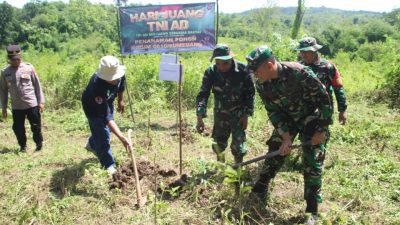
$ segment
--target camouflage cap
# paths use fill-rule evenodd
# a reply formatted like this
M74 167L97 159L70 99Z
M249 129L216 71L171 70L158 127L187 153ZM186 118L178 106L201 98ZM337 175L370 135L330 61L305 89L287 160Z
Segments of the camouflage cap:
M247 67L247 71L252 72L256 71L259 66L264 62L273 56L273 52L272 51L268 46L264 45L265 46L261 46L250 52L246 59L248 63Z
M20 59L21 57L21 50L20 46L16 45L9 45L6 49L7 53L7 57L12 60L16 59Z
M213 54L210 58L210 62L211 61L214 59L227 60L232 59L234 55L233 54L230 49L228 45L224 44L217 44L213 52Z
M317 51L323 47L322 45L317 44L316 39L312 37L305 37L299 41L299 45L298 46L294 48L294 50L299 51Z

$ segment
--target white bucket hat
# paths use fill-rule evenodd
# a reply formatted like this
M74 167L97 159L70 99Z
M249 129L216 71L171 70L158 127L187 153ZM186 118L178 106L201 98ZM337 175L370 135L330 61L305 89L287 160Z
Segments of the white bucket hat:
M97 76L102 79L108 81L112 81L120 78L125 75L126 67L124 66L119 64L119 59L113 56L105 56L101 58L98 71L97 72Z

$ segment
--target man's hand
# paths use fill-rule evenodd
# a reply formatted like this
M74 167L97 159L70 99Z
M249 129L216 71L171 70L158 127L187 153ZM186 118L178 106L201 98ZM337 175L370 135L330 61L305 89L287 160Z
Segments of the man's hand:
M239 123L242 127L243 130L246 130L248 125L248 116L246 115L244 115L240 118Z
M203 132L205 128L205 124L204 124L202 116L198 116L197 119L197 123L196 128L199 133L202 133Z
M44 109L44 104L39 104L38 108L39 106L39 112L42 113Z
M282 139L283 141L279 149L280 155L283 156L287 155L291 153L292 140L290 134L287 132L282 135Z
M283 156L287 155L291 153L291 148L292 144L291 140L287 140L289 141L283 141L279 149L280 155Z
M124 136L117 125L114 120L109 120L107 124L112 133L113 133L117 136L124 146L126 148L130 145L131 145L130 141L125 137Z
M311 145L316 145L323 144L326 140L326 136L325 132L321 132L317 131L318 132L315 132L311 140Z
M118 101L118 106L117 111L122 114L124 113L125 109L125 103L122 101Z
M129 140L125 137L124 136L120 136L119 138L122 143L126 149L127 148L129 147L127 146L131 146L131 144Z
M346 123L347 118L347 114L345 110L344 112L339 112L339 122L341 125L345 125Z

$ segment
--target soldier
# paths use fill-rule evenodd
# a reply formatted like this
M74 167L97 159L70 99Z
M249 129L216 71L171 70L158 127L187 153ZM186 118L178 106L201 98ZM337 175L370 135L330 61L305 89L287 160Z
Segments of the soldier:
M17 139L21 151L26 151L27 145L26 146L27 139L25 129L25 118L27 118L30 124L33 135L33 139L36 145L35 151L41 151L43 144L43 138L41 130L41 113L44 107L45 101L39 78L34 67L28 63L22 62L21 48L17 45L10 45L6 48L9 65L1 71L0 84L0 99L2 107L2 114L5 119L7 116L8 93L10 93L12 111L13 121L12 127Z
M246 65L233 59L233 55L229 47L225 44L221 44L216 46L210 59L212 62L215 58L215 64L209 67L205 72L199 94L197 97L197 131L202 132L205 126L203 120L206 116L207 104L211 89L214 94L214 123L212 136L213 140L212 149L216 153L218 161L225 162L225 157L224 150L226 149L229 136L232 134L232 139L230 147L236 163L242 162L243 158L246 153L246 149L244 143L246 139L246 135L245 130L247 129L248 117L253 115L254 107L254 97L255 91L253 79L246 71Z
M100 65L98 70L91 78L87 86L82 95L82 103L83 109L88 120L91 133L86 146L87 150L94 152L97 156L103 168L107 169L108 173L111 175L116 172L115 163L110 145L110 130L116 135L126 148L130 144L128 140L122 133L114 120L114 108L113 104L116 97L118 98L118 111L123 113L124 109L123 94L125 87L125 66L119 65L119 61L116 57L110 56L105 56L100 61Z
M345 124L347 119L347 115L346 111L347 107L345 93L341 76L338 70L334 64L320 57L317 51L323 47L316 42L315 38L307 37L300 40L298 46L293 50L299 51L301 60L300 63L309 67L310 67L320 80L325 86L330 97L332 105L332 108L334 108L333 101L333 92L335 93L339 114L339 123L343 125Z
M294 62L277 62L270 48L266 46L261 46L250 53L247 57L249 71L254 73L257 78L256 87L268 113L269 118L275 129L267 143L270 151L279 150L280 154L279 156L265 160L263 169L258 180L253 187L252 192L264 200L267 194L269 184L282 166L285 158L291 151L291 146L294 139L298 135L303 146L304 178L305 187L304 190L304 197L307 203L306 212L312 214L309 221L312 225L317 219L318 205L322 200L321 194L322 170L325 155L325 151L323 143L325 142L325 134L330 123L332 111L330 100L324 86L310 69Z

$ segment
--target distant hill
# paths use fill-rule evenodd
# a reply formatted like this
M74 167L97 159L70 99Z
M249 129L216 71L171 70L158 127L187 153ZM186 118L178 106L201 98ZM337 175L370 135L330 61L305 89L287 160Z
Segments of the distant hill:
M354 11L337 9L322 7L307 7L305 11L309 14L338 14L355 15L361 15L359 14L365 15L369 15L373 16L382 15L383 13L368 11L358 10L360 11ZM297 7L280 7L280 11L285 14L293 15L296 13Z
M359 15L368 16L379 16L383 15L383 13L368 11L358 10L360 11L354 11L337 9L324 7L307 7L306 10L306 15L321 14L329 15L336 14L340 14L348 16L361 16ZM297 8L298 7L276 7L282 14L290 16L294 16L296 12ZM256 9L248 10L237 14L246 15L259 10L262 10L262 8L258 8Z

